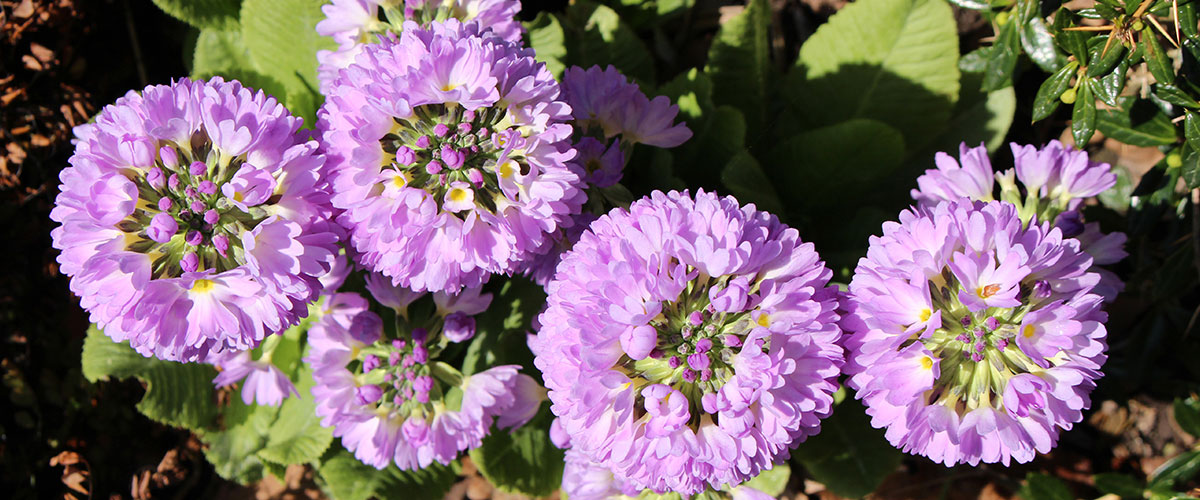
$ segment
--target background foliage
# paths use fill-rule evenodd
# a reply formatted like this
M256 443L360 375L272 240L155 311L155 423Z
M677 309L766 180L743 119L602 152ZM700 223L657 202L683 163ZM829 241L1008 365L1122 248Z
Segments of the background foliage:
M754 481L775 495L975 496L987 489L1034 499L1089 497L1166 498L1187 494L1200 470L1200 405L1194 393L1200 380L1197 277L1200 273L1200 75L1197 0L1041 0L870 0L819 2L668 0L576 0L567 4L525 2L526 40L555 74L572 65L613 64L649 93L669 96L696 135L675 150L638 149L623 182L636 198L656 189L716 189L775 213L813 242L844 283L872 233L907 205L916 174L932 166L932 153L984 142L1000 167L1010 161L1005 142L1040 143L1061 136L1116 164L1121 182L1086 211L1107 230L1129 233L1129 258L1117 269L1128 289L1110 309L1110 356L1088 420L1066 435L1057 451L1023 467L946 468L896 451L871 427L862 406L844 393L821 433L799 446L790 461ZM551 495L561 480L562 454L547 440L548 408L519 432L491 436L462 463L412 473L364 466L344 450L313 414L310 378L300 361L305 324L288 331L275 355L302 393L278 408L243 405L238 394L212 389L212 368L145 359L84 325L54 268L35 264L31 276L6 272L2 322L11 326L4 347L4 380L11 409L3 417L4 480L24 497L51 491L121 492L134 468L134 496L140 477L164 478L159 491L196 496L218 495L205 473L248 485L276 477L290 485L289 471L307 471L304 482L335 498L441 498L466 476L482 475L497 491L535 496ZM15 81L91 82L99 94L82 101L105 104L128 89L181 76L234 78L276 96L311 127L322 98L316 91L316 52L334 45L312 29L322 16L319 0L152 0L107 2L115 11L82 11L99 24L126 26L137 54L122 80L106 72L106 56L70 48L96 36L44 2L4 1L5 23L43 23L46 31L7 40L6 63L64 33L55 61L22 66ZM17 240L50 263L45 211L54 194L54 176L71 150L63 133L53 137L54 150L9 126L0 138L35 154L14 164L11 145L0 174L27 163L4 187L5 233L20 233L13 220L37 220L34 239ZM521 279L493 283L496 297L471 345L458 355L466 374L496 363L518 363L535 375L523 338L545 298L537 287ZM174 481L152 466L164 450L180 452L187 479ZM130 443L111 442L123 434L157 442L117 465L107 459ZM1144 154L1137 163L1110 152L1133 149ZM26 307L34 294L47 294L49 305ZM71 60L87 60L93 67L73 73ZM51 319L47 309L70 311L67 319ZM4 119L30 110L6 106ZM74 470L62 453L77 453Z

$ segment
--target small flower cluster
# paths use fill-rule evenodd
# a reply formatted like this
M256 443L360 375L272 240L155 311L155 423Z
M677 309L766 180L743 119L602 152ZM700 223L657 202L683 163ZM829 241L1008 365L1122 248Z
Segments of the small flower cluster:
M453 292L482 284L492 273L510 273L580 208L585 198L578 173L565 164L575 153L570 147L569 107L557 99L558 85L543 65L534 61L532 51L452 20L423 29L410 22L399 40L368 46L354 64L341 71L319 115L336 207L345 211L338 219L347 229L361 265L390 277L396 284L418 290Z
M312 390L323 425L334 428L334 434L360 461L381 469L392 463L405 470L427 467L435 461L444 465L457 458L459 452L480 446L482 438L488 435L494 422L501 428L515 428L530 420L544 398L541 387L515 365L496 366L467 376L437 358L449 343L469 339L474 333L473 315L486 309L491 300L490 294L480 294L478 289L468 289L456 296L433 294L436 312L422 317L409 311L409 305L429 295L393 287L384 278L368 275L368 288L377 302L388 308L389 321L369 309L368 301L355 293L341 293L331 296L329 310L309 331L310 354L304 360L312 366L316 384Z
M556 277L548 286L548 307L539 319L541 327L531 346L550 393L561 442L608 471L630 488L697 494L706 488L740 484L783 458L789 448L818 431L821 418L829 415L842 359L836 313L836 289L825 286L831 274L811 247L771 215L710 193L657 193L599 218L564 257Z
M216 77L209 81L181 80L169 86L152 86L130 93L102 111L92 123L77 127L77 149L61 175L62 185L51 218L62 224L51 233L63 272L72 277L71 288L96 323L115 341L127 340L140 353L171 360L200 361L211 352L252 349L266 337L297 323L320 288L318 277L328 271L335 257L339 231L326 220L332 213L318 175L324 159L299 128L301 122L272 98Z
M585 70L579 67L568 67L563 76L562 97L571 107L576 157L568 164L579 172L588 191L588 201L582 213L574 216L570 226L555 233L551 241L537 251L538 255L524 266L523 273L543 286L551 279L563 252L569 248L592 221L615 206L625 206L622 201L612 202L605 191L620 182L634 145L639 143L665 148L675 147L687 141L693 135L684 123L674 123L679 110L665 95L650 98L611 65L602 71L598 65Z
M887 440L902 449L951 465L963 463L1026 461L1053 448L1060 431L1080 421L1105 359L1105 313L1101 310L1102 298L1091 292L1100 278L1089 270L1093 262L1076 240L1063 237L1062 231L1046 222L1024 225L1014 204L996 201L986 203L962 198L901 212L899 223L885 223L882 237L872 237L867 256L860 260L849 289L845 319L848 384L866 404L874 426L887 428Z
M1114 273L1098 266L1115 264L1128 255L1123 248L1127 237L1122 233L1102 233L1098 223L1084 223L1080 208L1084 199L1100 194L1115 185L1117 178L1108 164L1090 162L1087 152L1074 149L1057 141L1052 141L1041 149L1028 145L1010 144L1014 159L1014 169L995 174L984 146L969 148L964 144L960 146L960 161L941 151L935 157L936 169L927 170L918 180L919 189L912 190L912 198L923 206L932 206L943 201L953 201L963 197L980 201L993 201L997 183L1000 190L999 199L1016 206L1021 220L1026 224L1049 221L1062 231L1064 237L1077 239L1085 252L1092 256L1095 265L1091 270L1099 275L1100 281L1095 291L1111 302L1125 285Z
M350 66L365 46L403 31L409 22L426 28L435 22L444 22L450 19L474 23L509 42L519 42L523 33L521 25L515 18L521 7L520 2L515 0L334 0L321 8L326 17L315 25L319 35L332 37L339 47L335 51L322 50L317 52L320 93L328 94L339 71Z

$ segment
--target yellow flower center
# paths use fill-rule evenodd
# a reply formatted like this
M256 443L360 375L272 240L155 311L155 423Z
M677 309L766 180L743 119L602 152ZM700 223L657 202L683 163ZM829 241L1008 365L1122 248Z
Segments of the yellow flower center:
M928 308L924 308L919 315L919 320L922 322L928 321L932 314L932 311Z
M465 201L468 195L467 191L461 188L454 188L450 191L449 196L450 200L454 202L460 202Z
M402 173L401 174L394 176L392 180L393 185L397 188L401 188L407 185L408 182L407 175L408 174Z
M769 314L765 312L760 314L757 320L757 324L762 327L769 327L770 321Z
M211 291L214 286L213 281L206 279L199 279L194 281L192 286L191 291L199 293L207 293Z
M516 172L517 166L516 162L510 159L500 164L497 168L497 172L500 177L504 178L508 178L512 176Z
M979 297L985 299L995 295L1000 291L1000 286L996 284L989 284L991 285L982 286L977 288L976 292Z
M920 361L923 368L928 370L932 368L933 364L933 359L928 356L923 356Z
M446 92L452 91L459 87L459 84L450 83L446 83L441 87L441 91Z
M1022 333L1024 337L1029 338L1033 338L1035 331L1034 325L1030 324L1031 325L1026 325L1023 329Z
M235 191L233 197L235 201L239 202L243 201L244 197L243 193L239 191Z

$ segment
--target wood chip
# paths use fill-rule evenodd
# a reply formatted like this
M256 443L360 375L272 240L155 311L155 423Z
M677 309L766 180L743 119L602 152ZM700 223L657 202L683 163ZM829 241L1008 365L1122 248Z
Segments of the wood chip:
M14 19L22 19L30 17L34 12L34 6L32 0L23 0L19 6L11 12Z
M33 56L39 61L45 64L48 64L54 60L54 51L42 45L35 42L31 42L30 49Z

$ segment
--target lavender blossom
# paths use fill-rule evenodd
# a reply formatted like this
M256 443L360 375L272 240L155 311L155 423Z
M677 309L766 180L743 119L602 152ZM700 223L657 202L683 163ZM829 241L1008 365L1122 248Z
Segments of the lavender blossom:
M843 353L837 343L836 289L825 286L831 274L811 247L771 215L710 193L657 193L599 218L564 257L548 288L548 307L539 318L540 330L530 344L547 385L558 427L556 442L569 441L573 450L610 472L628 488L696 494L708 487L738 484L786 457L787 450L819 430L820 420L830 413ZM720 312L709 301L729 287L746 293L742 300L723 300Z
M986 203L963 199L902 211L898 221L884 224L882 237L872 237L867 257L860 260L849 288L842 325L846 332L848 384L865 403L874 427L886 428L886 438L896 447L946 464L1027 462L1053 448L1061 431L1080 421L1105 360L1106 314L1101 310L1102 298L1092 292L1100 277L1089 269L1093 259L1080 249L1080 244L1046 222L1024 225L1012 203L995 201Z
M315 152L318 144L298 129L302 123L273 98L217 78L207 81L183 80L130 93L99 113L94 122L76 127L76 151L60 177L63 184L50 218L62 224L51 232L63 273L71 277L71 288L95 322L115 341L128 341L140 354L172 360L193 361L224 350L243 351L255 347L266 337L298 323L322 286L318 279L330 269L336 257L337 228L327 221L332 212L317 175L325 158Z

